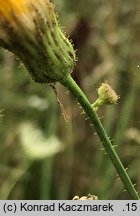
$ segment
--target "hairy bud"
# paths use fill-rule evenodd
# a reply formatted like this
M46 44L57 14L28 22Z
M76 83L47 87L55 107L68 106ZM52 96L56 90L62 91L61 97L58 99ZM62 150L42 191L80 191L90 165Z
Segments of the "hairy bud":
M99 87L97 91L98 93L98 98L93 105L92 105L95 110L96 110L100 107L104 105L109 105L116 104L119 98L119 97L111 87L108 83L102 83L100 87Z
M24 64L35 81L41 83L54 83L63 79L70 73L71 73L75 63L75 52L71 43L65 36L61 30L56 17L53 4L48 0L5 0L0 0L0 46L4 47L12 52L17 55Z

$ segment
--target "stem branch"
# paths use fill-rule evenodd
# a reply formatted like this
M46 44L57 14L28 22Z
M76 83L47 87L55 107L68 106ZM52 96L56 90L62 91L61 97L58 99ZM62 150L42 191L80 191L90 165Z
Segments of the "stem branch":
M117 171L119 176L121 179L131 199L136 200L140 199L139 198L138 194L128 175L117 154L109 139L103 126L96 113L93 109L90 103L87 98L83 92L70 75L69 75L60 83L63 85L75 96L83 108L87 115L90 119L91 123L93 124L100 139L100 140L109 156Z

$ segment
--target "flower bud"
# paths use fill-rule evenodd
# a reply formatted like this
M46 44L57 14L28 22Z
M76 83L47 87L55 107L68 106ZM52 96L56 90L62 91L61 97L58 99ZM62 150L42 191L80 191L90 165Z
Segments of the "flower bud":
M63 79L70 73L71 73L74 66L75 60L75 52L71 43L65 36L62 32L57 20L54 10L54 7L50 0L0 0L0 46L1 46L9 50L18 56L19 58L24 64L35 81L41 83L54 83Z
M119 97L111 87L108 83L102 83L100 87L99 87L97 91L98 93L98 98L93 105L92 105L95 110L96 110L101 106L105 105L109 105L116 104L119 98Z

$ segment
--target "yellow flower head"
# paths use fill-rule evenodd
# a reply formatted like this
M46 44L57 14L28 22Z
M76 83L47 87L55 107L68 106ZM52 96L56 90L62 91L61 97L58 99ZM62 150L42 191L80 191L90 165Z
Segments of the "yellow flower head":
M12 19L12 13L15 13L20 15L24 13L25 12L27 12L27 6L29 2L29 0L5 0L7 1L1 0L0 3L1 7L0 8L0 19L3 19L5 17L7 19L11 21Z
M62 32L58 24L54 10L54 7L50 0L0 0L0 45L16 54L23 62L30 73L33 79L37 82L44 83L48 82L49 83L59 81L63 79L66 75L72 71L74 65L75 59L75 53L73 47L69 41Z
M29 22L31 25L31 9L30 7L32 3L32 0L0 0L0 22L1 24L6 22L10 24L12 26L16 27L17 21L19 19L22 24L25 23L29 25ZM29 18L30 15L30 20Z

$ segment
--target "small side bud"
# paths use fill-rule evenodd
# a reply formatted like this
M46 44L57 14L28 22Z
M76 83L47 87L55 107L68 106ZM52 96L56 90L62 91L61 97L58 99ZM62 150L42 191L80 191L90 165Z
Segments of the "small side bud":
M116 104L119 98L119 97L116 93L111 87L108 83L102 83L100 87L99 87L97 91L98 93L98 98L92 106L96 112L98 109L98 108L104 105L111 105Z

